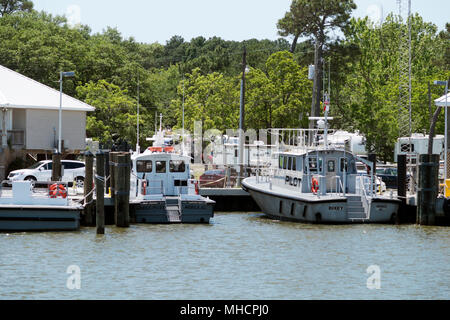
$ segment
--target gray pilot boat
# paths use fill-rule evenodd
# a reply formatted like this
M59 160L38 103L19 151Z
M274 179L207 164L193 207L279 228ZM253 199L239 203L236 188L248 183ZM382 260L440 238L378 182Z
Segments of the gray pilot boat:
M389 223L394 221L398 211L400 201L391 197L382 196L376 193L373 175L358 174L356 168L356 161L367 162L344 150L334 149L318 149L301 154L293 153L279 153L279 165L271 174L259 175L245 179L242 184L244 190L248 192L266 215L275 219L319 223ZM371 162L366 164L371 166Z
M373 174L373 163L358 157L345 149L328 144L325 131L323 145L298 147L278 154L278 162L275 167L243 180L242 186L252 197L266 215L275 219L314 223L340 224L345 223L390 223L394 221L398 212L400 201L392 196L385 196L377 193L375 180L376 178ZM368 169L366 173L358 173L356 166L357 161L364 163Z

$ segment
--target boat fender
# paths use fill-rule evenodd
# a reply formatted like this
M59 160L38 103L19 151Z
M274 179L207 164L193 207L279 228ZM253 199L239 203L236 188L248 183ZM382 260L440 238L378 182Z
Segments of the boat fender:
M143 181L142 186L143 190L142 188L142 194L145 195L146 195L146 193L147 181Z
M198 195L199 195L199 185L197 180L195 183L195 194Z
M319 189L319 183L317 179L313 177L311 182L312 186L311 185L311 190L314 194L318 194L317 193Z

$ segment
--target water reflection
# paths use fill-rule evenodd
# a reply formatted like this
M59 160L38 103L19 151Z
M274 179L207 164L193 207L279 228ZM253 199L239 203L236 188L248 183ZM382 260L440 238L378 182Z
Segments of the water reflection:
M80 232L0 234L2 249L0 255L0 299L260 299L450 299L450 263L449 259L450 231L444 227L421 227L413 225L339 225L333 226L295 223L271 220L258 213L221 214L217 213L210 225L134 225L127 229L106 226L105 236L97 236L94 228L83 228ZM69 265L77 265L81 268L82 290L68 290L66 286L67 277L66 270ZM369 275L366 271L370 265L379 265L381 272L381 289L369 290L366 285Z

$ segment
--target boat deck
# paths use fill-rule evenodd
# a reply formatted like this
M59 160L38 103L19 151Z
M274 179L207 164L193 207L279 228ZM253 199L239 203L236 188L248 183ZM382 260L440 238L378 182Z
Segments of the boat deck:
M308 202L312 203L316 202L333 201L346 201L349 196L355 196L356 194L352 193L348 193L344 196L340 193L328 193L325 195L309 193L302 193L298 192L272 184L271 186L270 182L261 181L261 179L258 183L256 177L252 177L245 180L243 184L244 189L250 188L256 191L266 193L270 193L274 195L279 197L286 198ZM397 198L390 194L388 195L378 195L372 198L374 199L393 200L397 200Z

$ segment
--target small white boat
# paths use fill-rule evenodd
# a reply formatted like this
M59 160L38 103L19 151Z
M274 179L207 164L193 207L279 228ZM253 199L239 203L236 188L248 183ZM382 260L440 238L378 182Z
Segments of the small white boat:
M182 154L183 149L177 153L171 140L169 146L162 130L162 114L160 120L160 130L148 141L153 141L153 145L140 154L140 149L137 145L137 151L131 155L132 165L132 171L130 185L130 204L133 204L136 223L209 223L214 214L215 201L200 195L198 182L191 178L190 163L192 158Z
M82 205L73 201L68 199L66 189L57 189L53 192L45 189L41 191L35 190L31 181L12 181L12 190L0 190L0 231L18 232L19 231L67 231L78 230L80 226L80 218L83 207Z

